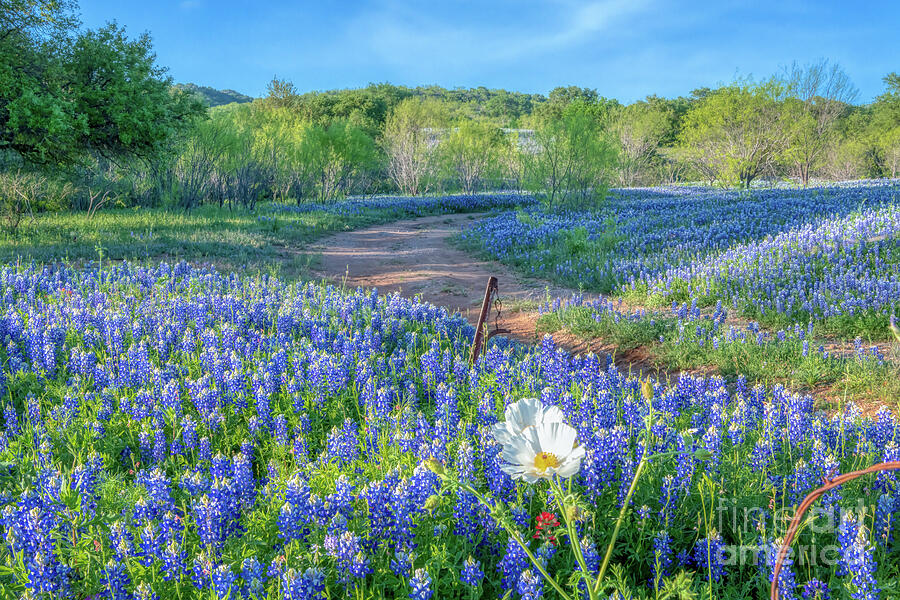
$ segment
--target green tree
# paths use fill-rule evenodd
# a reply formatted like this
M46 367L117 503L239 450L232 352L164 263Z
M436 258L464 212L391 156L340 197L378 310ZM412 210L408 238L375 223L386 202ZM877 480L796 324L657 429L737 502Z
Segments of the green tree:
M71 5L58 1L4 0L0 6L0 150L11 150L27 160L41 162L68 158L73 148L73 137L77 119L63 89L64 75L64 54L78 25Z
M275 77L267 85L267 96L262 100L265 105L272 108L294 108L299 101L299 95L296 88L292 82Z
M549 208L561 205L587 207L604 197L611 172L616 161L616 151L590 105L581 101L575 101L567 107L557 119L551 116L540 121L535 130L532 150L525 154L527 184L534 193L542 195Z
M124 29L113 23L94 31L87 31L77 37L66 72L69 79L67 89L80 125L74 141L77 148L83 148L110 159L131 155L148 159L163 148L167 140L189 125L194 118L205 115L206 109L198 99L189 93L173 89L165 69L155 64L156 59L149 36L144 34L133 40L127 37Z
M879 139L879 148L881 152L885 174L892 178L897 178L900 174L900 126L896 126L882 133Z
M772 80L763 83L739 82L723 87L704 95L702 99L686 113L680 138L682 155L706 179L738 183L748 188L754 179L765 173L773 173L787 146L788 130L782 105L783 87L778 81Z
M893 177L900 175L900 74L891 73L884 77L884 81L887 87L886 91L878 97L872 106L871 129L881 173Z
M0 12L0 149L12 150L29 163L71 165L92 154L114 159L132 156L148 157L164 148L172 135L188 127L193 119L205 112L203 104L187 92L171 90L171 81L156 63L149 37L145 35L133 40L127 38L123 28L110 24L100 29L79 32L72 5L64 2L11 0L3 3Z
M337 121L327 127L313 126L307 130L304 140L307 149L306 156L310 157L318 173L317 191L319 201L329 201L349 193L359 175L372 167L376 161L376 148L374 142L363 129L347 121Z
M814 170L820 167L829 147L836 141L838 119L848 110L850 103L856 99L858 92L844 71L837 65L830 65L826 59L802 67L795 63L787 70L784 78L787 96L784 104L789 135L789 145L785 157L793 167L796 175L806 187Z
M484 182L495 176L499 169L499 160L507 141L500 129L492 125L471 120L464 120L459 123L440 144L439 151L444 169L449 176L457 180L462 190L467 193L472 193L480 189Z
M388 161L388 174L402 192L411 195L416 195L427 192L437 163L435 149L438 144L442 129L446 127L449 119L447 106L439 100L427 100L413 97L402 101L391 113L386 121L383 142Z
M160 169L157 176L162 196L176 202L179 207L187 211L197 207L213 194L217 183L214 175L229 152L233 152L232 126L225 118L221 117L196 121L181 146L178 156L169 169Z
M647 172L663 141L671 129L672 110L663 105L644 102L637 102L630 105L613 110L610 119L610 131L618 142L619 150L616 172L619 184L623 186L632 186L643 177L647 177Z

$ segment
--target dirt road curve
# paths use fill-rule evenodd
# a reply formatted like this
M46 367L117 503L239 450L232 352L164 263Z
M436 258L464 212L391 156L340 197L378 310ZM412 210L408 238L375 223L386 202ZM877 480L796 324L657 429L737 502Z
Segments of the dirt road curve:
M347 287L375 287L382 293L399 292L408 297L419 295L428 302L459 312L471 322L476 323L488 277L497 276L501 298L507 307L502 314L501 325L511 330L511 337L528 342L535 340L536 310L517 310L523 307L522 301L543 301L548 293L552 297L569 295L573 291L541 281L524 280L512 270L496 262L481 260L452 246L449 239L460 231L472 226L483 215L470 214L427 217L396 222L360 230L340 233L326 238L309 250L322 256L317 270L318 275L338 284L345 279Z

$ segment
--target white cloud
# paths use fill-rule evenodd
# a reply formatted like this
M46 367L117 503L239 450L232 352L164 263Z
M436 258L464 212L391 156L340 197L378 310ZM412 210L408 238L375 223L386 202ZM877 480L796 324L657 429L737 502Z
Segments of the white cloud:
M463 24L456 24L432 15L426 16L390 2L379 4L377 9L358 16L349 26L347 35L358 42L362 40L379 63L406 66L420 71L441 67L459 68L524 60L593 40L607 40L623 29L632 18L647 11L650 5L649 0L603 0L587 2L569 1L544 2L536 12L533 8L516 20L516 10L526 12L526 4L513 3L504 17L493 21L476 14L464 15L462 10L452 20Z

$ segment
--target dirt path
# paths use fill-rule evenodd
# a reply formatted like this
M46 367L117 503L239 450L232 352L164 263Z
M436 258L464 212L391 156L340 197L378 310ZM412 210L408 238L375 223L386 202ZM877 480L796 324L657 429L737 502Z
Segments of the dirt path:
M449 241L453 236L472 225L484 215L472 214L457 214L412 219L329 236L310 249L322 257L314 270L316 274L336 283L344 281L350 289L359 286L376 288L382 293L399 292L408 297L420 295L425 301L459 312L474 324L477 320L488 278L493 275L498 278L501 298L504 303L503 326L513 330L512 336L523 341L534 341L534 322L537 317L536 305L549 297L566 296L576 291L545 282L525 279L501 263L481 260L454 247Z
M398 292L409 297L419 295L426 301L461 313L473 326L477 322L487 280L492 275L497 277L503 308L498 325L508 331L507 336L525 343L535 343L540 337L536 332L537 306L548 298L566 297L578 291L541 280L524 278L513 270L497 262L482 260L454 247L450 241L453 236L474 224L481 214L460 214L418 218L337 234L324 239L308 250L321 256L312 273L338 284L344 282L347 287L375 287L382 293ZM588 341L560 330L553 334L555 343L573 353L609 354L615 356L617 365L624 370L671 377L675 372L661 372L643 348L623 354L612 345L598 340ZM490 326L494 325L492 312Z

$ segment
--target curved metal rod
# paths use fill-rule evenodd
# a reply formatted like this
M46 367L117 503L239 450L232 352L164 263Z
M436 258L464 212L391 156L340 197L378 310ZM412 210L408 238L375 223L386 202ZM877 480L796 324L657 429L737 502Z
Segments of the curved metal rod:
M890 461L873 465L865 469L835 476L834 478L826 479L823 485L807 495L798 508L791 522L777 556L776 562L773 570L770 599L779 600L778 578L791 544L799 528L801 518L812 505L823 495L829 491L847 482L867 474L876 472L900 469L900 461Z

